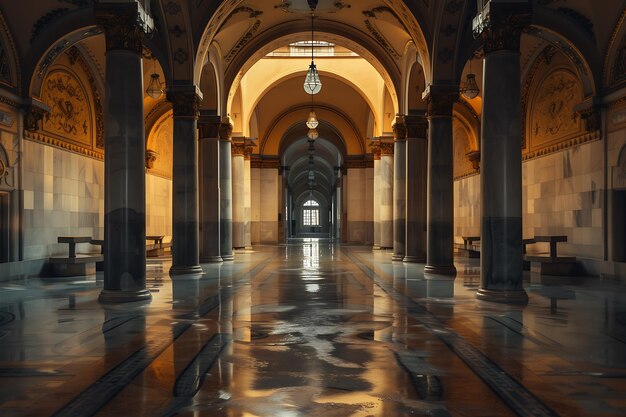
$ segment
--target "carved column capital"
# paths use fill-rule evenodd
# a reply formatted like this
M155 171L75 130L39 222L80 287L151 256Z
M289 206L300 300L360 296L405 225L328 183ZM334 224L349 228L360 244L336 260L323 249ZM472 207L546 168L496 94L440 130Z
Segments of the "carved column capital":
M167 91L166 96L167 100L172 103L173 109L173 114L174 118L188 118L197 119L199 115L199 106L203 96L197 90L195 86L193 88L181 89L172 89Z
M508 3L499 3L489 2L481 12L475 18L473 24L473 29L475 37L481 36L484 42L484 53L487 54L498 51L519 51L521 35L523 29L530 24L531 16L531 4L527 1L520 1Z
M94 8L97 25L104 31L106 42L106 50L127 50L135 52L139 54L142 52L142 43L143 31L141 25L141 15L139 3L135 2L96 2Z
M394 142L392 141L382 141L380 142L381 156L393 156L394 154Z
M232 137L233 127L233 125L227 120L229 119L222 119L218 129L218 135L220 140L225 141L230 141Z
M395 141L402 141L406 140L407 136L407 126L405 122L405 115L397 115L394 123L392 126Z
M255 147L257 146L253 144L248 144L245 146L244 153L244 160L250 160Z
M218 138L219 132L219 127L221 123L221 117L216 115L204 114L201 110L200 115L198 122L199 136L200 139L207 139Z
M372 148L373 158L375 160L380 160L381 154L380 140L372 140L370 144L371 150Z
M232 144L231 151L231 155L234 156L244 156L245 152L245 144L240 142L233 142Z
M407 128L407 137L410 139L427 139L427 135L428 123L427 117L424 115L415 116L411 115L405 117L405 121Z
M454 103L459 99L459 90L458 86L450 85L429 85L426 89L423 95L423 98L428 105L428 118L441 117L451 117Z

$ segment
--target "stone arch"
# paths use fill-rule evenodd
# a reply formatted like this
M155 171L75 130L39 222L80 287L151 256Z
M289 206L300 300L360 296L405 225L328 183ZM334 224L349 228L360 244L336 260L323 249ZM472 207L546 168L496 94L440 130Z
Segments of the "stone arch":
M171 179L173 172L173 113L170 108L161 114L156 121L150 128L145 130L148 132L146 142L146 161L148 165L148 158L153 156L152 166L148 167L148 171L152 174L165 178Z
M21 76L20 63L13 38L4 18L0 11L0 85L3 84L18 90L18 95L21 89Z
M608 46L607 53L604 59L603 78L603 86L606 88L616 87L626 82L626 10L625 8L613 32Z

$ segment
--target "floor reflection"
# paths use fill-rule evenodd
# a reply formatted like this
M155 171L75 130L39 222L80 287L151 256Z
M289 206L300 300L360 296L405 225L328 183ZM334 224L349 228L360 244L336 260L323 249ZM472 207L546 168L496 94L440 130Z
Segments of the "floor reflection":
M284 247L260 247L240 253L235 262L203 266L205 275L169 279L167 257L149 261L147 284L154 297L151 303L105 306L96 302L101 282L92 278L53 281L44 279L0 284L0 379L0 415L83 416L363 416L441 416L586 415L622 416L626 408L626 296L623 286L592 282L583 287L536 283L529 284L530 303L524 308L475 301L478 272L476 260L459 260L457 279L424 279L423 265L391 262L389 253L356 247L341 247L328 240L302 239Z

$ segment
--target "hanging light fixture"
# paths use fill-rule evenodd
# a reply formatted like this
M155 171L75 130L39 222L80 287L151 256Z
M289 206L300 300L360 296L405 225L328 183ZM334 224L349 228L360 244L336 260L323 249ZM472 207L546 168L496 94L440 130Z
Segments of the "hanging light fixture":
M150 82L145 92L152 98L156 100L160 98L164 94L163 86L160 80L160 76L156 70L156 59L154 59L154 67Z
M307 136L308 137L310 141L315 141L319 136L319 132L316 130L318 129L309 129Z
M475 75L471 69L471 65L473 57L469 60L469 71L466 77L466 80L460 92L468 99L472 99L478 96L480 92L480 90L476 82Z
M305 79L304 86L305 91L309 94L314 95L320 92L322 85L316 66L314 62L314 12L318 2L312 0L308 0L308 3L311 9L311 62Z

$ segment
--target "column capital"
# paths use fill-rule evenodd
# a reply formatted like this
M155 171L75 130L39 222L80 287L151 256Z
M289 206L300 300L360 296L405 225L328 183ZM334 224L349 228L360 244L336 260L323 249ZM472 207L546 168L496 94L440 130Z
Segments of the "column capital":
M213 139L218 138L218 134L219 128L221 121L221 116L216 115L207 113L205 110L201 110L198 121L198 128L200 132L199 139Z
M245 152L245 144L243 141L239 141L233 140L232 142L231 151L231 155L234 156L244 156Z
M227 117L223 117L218 128L218 135L220 140L225 141L231 141L232 138L233 126Z
M394 135L394 141L402 141L406 140L407 136L407 126L405 122L405 116L398 114L392 127Z
M407 137L410 139L427 139L428 120L426 114L422 115L413 115L405 116L405 121L407 129Z
M483 50L485 54L500 51L519 51L521 35L523 29L530 24L531 18L531 5L529 1L523 1L505 2L496 2L490 1L484 8L473 20L473 31L475 37L481 36L484 42Z
M423 98L428 105L428 118L439 117L452 117L452 110L454 103L459 99L459 88L457 85L447 84L445 85L431 85L427 86L423 94Z
M104 31L107 51L114 50L128 50L138 53L142 53L142 44L143 30L141 25L142 19L142 11L138 2L96 2L94 6L94 12L96 19L97 25Z
M381 156L393 156L394 154L394 141L392 140L381 140L380 145L381 152Z
M372 150L374 160L380 160L381 155L380 140L375 139L370 142L370 146Z
M252 143L249 143L245 145L244 154L244 160L251 160L251 156L253 152L256 145Z
M167 89L166 96L167 100L171 102L173 107L173 114L174 118L188 118L197 119L199 116L199 106L202 99L202 94L197 86L193 85L189 86L174 86Z

